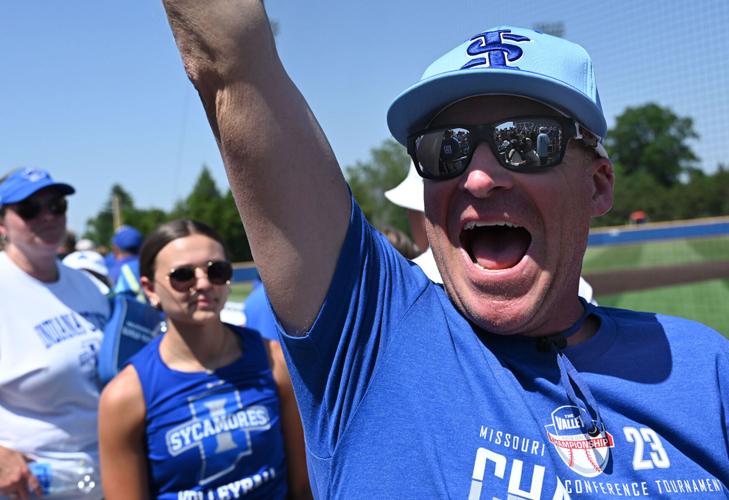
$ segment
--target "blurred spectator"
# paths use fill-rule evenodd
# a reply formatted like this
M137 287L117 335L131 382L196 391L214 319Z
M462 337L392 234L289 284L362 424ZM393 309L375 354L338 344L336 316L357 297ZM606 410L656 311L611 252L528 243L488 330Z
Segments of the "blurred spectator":
M644 224L647 220L647 215L645 211L641 210L637 210L630 213L629 220L630 224Z
M531 138L526 138L524 141L524 158L528 167L537 167L541 165L540 158L537 153L533 148L533 144Z
M136 228L124 225L119 227L112 238L112 247L115 258L114 264L109 269L109 278L113 287L112 289L115 294L123 293L135 296L141 301L146 301L139 280L140 276L139 269L139 251L143 242L143 235Z
M401 255L410 260L418 256L421 252L418 246L403 232L389 226L386 226L380 230L387 238L390 243L396 248Z
M443 283L429 247L425 226L423 195L423 181L416 171L415 167L411 162L406 178L395 187L385 192L386 198L393 203L406 209L413 239L419 250L419 255L412 259L424 272L428 278L437 283Z
M91 240L86 238L82 238L76 242L75 250L80 251L85 251L89 250L96 251L96 244Z
M60 488L67 488L65 499L81 497L80 488L92 490L84 498L102 498L98 477L97 422L98 385L96 367L103 326L109 314L109 303L83 272L64 266L57 258L56 251L66 234L66 196L76 192L69 184L55 182L45 170L27 168L17 170L0 180L0 235L5 242L4 252L0 252L0 450L0 494L13 498L27 498L30 492L45 496L36 475L68 479ZM78 475L88 473L88 481Z
M245 316L245 326L259 331L263 337L273 340L279 340L275 317L267 298L264 286L260 280L256 280L253 289L244 302L243 307L243 312Z
M57 255L59 259L62 259L69 254L75 250L76 242L76 236L74 232L68 229L64 238L62 242L57 249Z
M86 272L97 287L106 296L110 291L110 283L108 275L108 271L102 255L92 250L78 250L67 255L62 261L66 266Z
M547 133L547 128L543 126L539 128L539 133L536 140L536 152L540 159L541 164L547 162L549 154L549 147L550 139Z
M516 138L511 140L510 148L506 155L507 162L512 166L522 166L527 162L524 158L522 150L522 146Z

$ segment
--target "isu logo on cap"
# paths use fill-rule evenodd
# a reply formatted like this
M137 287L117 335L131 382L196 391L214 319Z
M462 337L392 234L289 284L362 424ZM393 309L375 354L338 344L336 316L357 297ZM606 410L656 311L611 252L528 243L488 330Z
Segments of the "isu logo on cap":
M610 448L614 447L613 436L605 430L600 428L597 422L593 421L589 427L593 427L598 430L594 436L585 433L581 415L578 408L574 406L562 406L553 411L551 415L552 423L546 426L549 442L553 445L565 464L573 471L585 477L596 477L603 472L610 459Z
M516 45L503 42L506 40L517 42L526 42L531 40L527 37L522 35L512 34L510 29L505 30L491 31L484 32L476 35L471 38L472 42L467 49L468 56L479 56L485 53L486 57L475 57L465 64L461 69L471 68L477 66L485 66L493 68L499 68L520 69L516 66L511 66L507 64L517 61L523 54L523 49Z

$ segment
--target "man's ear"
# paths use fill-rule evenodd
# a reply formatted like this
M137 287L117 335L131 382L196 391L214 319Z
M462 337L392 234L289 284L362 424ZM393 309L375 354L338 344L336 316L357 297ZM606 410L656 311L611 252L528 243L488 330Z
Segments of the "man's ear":
M591 201L592 203L592 216L597 217L603 215L609 211L613 204L614 176L614 169L610 160L601 157L595 159L591 165L593 189Z
M140 277L140 283L144 292L148 299L151 305L156 308L159 308L160 304L160 300L158 295L156 294L155 289L154 282L149 279L145 276Z

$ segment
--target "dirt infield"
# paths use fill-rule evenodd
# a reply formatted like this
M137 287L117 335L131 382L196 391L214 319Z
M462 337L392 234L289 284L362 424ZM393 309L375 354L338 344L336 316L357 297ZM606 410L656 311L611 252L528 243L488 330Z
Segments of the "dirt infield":
M717 262L706 262L672 266L662 266L628 270L610 271L588 274L584 276L593 288L595 295L609 295L631 291L643 290L660 287L684 284L722 278L729 278L729 261L721 261Z

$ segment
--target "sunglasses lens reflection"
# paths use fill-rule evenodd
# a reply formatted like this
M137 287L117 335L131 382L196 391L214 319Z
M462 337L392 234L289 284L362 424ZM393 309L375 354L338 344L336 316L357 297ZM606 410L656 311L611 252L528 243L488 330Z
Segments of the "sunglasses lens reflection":
M518 172L534 172L558 165L562 160L567 142L565 138L565 123L551 117L529 117L502 120L497 122L473 126L451 127L431 130L416 136L412 143L411 152L417 160L416 164L422 176L432 179L446 179L458 176L466 170L477 147L484 142L488 144L494 156L503 167Z

